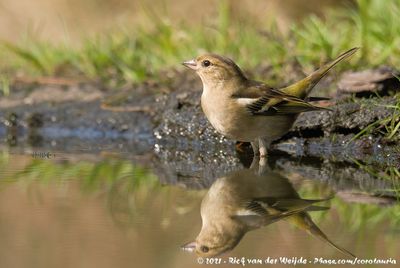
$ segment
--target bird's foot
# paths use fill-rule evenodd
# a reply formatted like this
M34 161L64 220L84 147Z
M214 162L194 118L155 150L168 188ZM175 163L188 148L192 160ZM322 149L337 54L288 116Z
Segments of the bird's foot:
M260 158L266 158L268 156L268 152L266 148L260 148L259 153Z
M245 152L244 148L243 150L244 142L237 142L235 145L237 151L242 152L240 153L244 153Z
M261 167L265 167L267 164L267 157L265 156L260 156L259 162L259 166Z

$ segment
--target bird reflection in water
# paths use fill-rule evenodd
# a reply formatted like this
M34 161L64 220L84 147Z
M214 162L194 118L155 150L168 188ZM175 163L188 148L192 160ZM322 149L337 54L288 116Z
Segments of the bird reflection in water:
M345 249L333 243L317 226L310 217L309 212L329 209L328 207L318 206L317 203L331 199L331 197L313 200L300 198L298 194L288 179L270 169L266 164L258 166L258 160L254 160L250 169L244 169L230 173L216 180L202 200L201 207L202 229L194 241L186 244L181 248L186 251L195 252L200 256L205 257L216 256L229 251L236 247L245 234L249 231L260 228L280 220L286 220L303 230L329 244L347 256L355 256Z

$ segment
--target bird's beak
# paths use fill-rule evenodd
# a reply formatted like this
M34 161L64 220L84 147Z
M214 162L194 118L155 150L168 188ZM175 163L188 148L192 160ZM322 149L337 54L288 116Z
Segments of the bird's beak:
M190 242L182 246L181 245L181 250L189 252L194 252L196 248L196 242L194 241L192 242Z
M197 68L197 64L195 60L193 59L188 61L183 62L181 63L185 66L191 69L196 70Z

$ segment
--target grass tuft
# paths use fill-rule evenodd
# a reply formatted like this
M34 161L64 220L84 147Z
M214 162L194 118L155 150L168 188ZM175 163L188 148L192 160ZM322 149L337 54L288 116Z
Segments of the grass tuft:
M117 86L156 77L159 71L171 67L177 67L181 61L206 51L210 51L227 55L235 59L242 66L247 69L262 63L272 65L272 82L280 84L287 82L288 77L283 66L289 62L297 61L306 69L314 68L322 62L332 58L351 47L362 46L361 52L353 63L362 63L372 67L383 63L395 66L400 64L400 58L392 56L400 53L400 7L397 0L380 1L376 0L357 0L357 7L337 8L327 12L326 20L312 15L300 23L293 25L288 33L281 32L274 21L266 19L265 25L255 25L250 21L238 20L232 17L229 1L220 1L218 13L214 20L207 21L202 25L188 26L183 23L173 24L168 20L158 15L148 7L143 7L143 11L151 27L138 27L134 29L120 28L109 34L104 34L88 40L79 48L73 48L67 45L57 45L33 39L17 45L3 42L3 47L14 56L13 70L22 70L28 75L53 75L62 76L66 73L82 74L92 79L99 79Z
M363 136L368 135L380 135L391 141L400 141L400 96L399 94L394 97L398 100L394 105L384 105L381 107L387 108L393 110L392 115L385 118L383 118L372 123L367 126L354 136L350 141L351 142Z

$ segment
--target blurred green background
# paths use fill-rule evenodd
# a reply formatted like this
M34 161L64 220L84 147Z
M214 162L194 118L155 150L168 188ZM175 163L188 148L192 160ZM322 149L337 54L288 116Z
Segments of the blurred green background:
M144 9L150 9L163 19L168 19L170 23L177 25L182 22L193 25L214 23L219 11L219 1L207 0L203 1L187 0L163 1L157 0L153 1L145 0L39 0L33 1L21 0L17 1L9 0L0 0L0 38L10 41L17 41L21 38L21 34L31 33L51 42L61 42L68 41L80 43L87 36L108 31L113 27L131 27L146 25L148 17L144 13ZM232 1L228 4L235 19L250 21L262 24L272 16L274 20L278 20L283 27L288 27L291 22L299 20L311 14L323 15L326 7L347 6L354 6L354 0L327 0L323 1L311 0L283 0L257 1L245 0L243 1Z
M269 74L265 81L275 84L288 83L298 77L292 75L294 66L306 73L325 61L354 46L361 46L361 51L352 60L352 65L373 66L383 64L395 66L399 64L400 42L400 4L397 0L314 1L296 0L274 1L129 1L125 0L103 1L39 0L34 2L2 0L0 6L0 35L3 39L1 55L4 60L1 64L3 76L32 75L79 77L100 81L113 88L151 78L157 78L161 72L177 67L182 60L193 57L206 50L230 56L248 71L262 65L267 67ZM342 65L338 68L345 68L350 65Z

